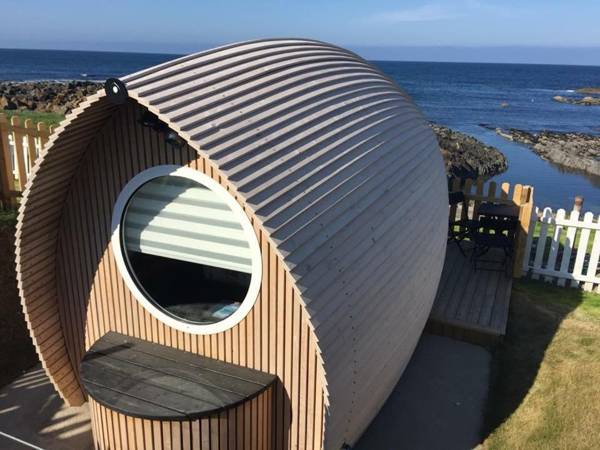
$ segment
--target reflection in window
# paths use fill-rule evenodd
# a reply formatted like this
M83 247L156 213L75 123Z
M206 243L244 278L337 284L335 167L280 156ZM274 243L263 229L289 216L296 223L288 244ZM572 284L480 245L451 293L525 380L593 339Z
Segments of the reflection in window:
M157 306L176 318L195 323L208 324L222 320L234 313L246 296L250 284L252 265L250 247L241 224L227 203L215 192L196 181L180 176L169 175L155 178L141 186L130 199L121 222L122 246L132 276L141 291Z

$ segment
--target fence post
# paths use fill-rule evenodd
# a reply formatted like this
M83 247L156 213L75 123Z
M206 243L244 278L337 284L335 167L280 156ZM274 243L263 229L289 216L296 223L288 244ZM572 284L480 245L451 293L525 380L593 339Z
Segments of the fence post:
M588 212L584 215L582 224L583 226L580 231L579 238L573 271L573 277L576 279L571 281L570 287L579 287L578 279L582 276L584 265L587 255L587 249L591 231L591 226L593 226L594 216L592 212Z
M521 278L523 274L523 260L526 256L527 237L530 230L530 223L534 205L533 196L533 187L529 186L524 186L519 190L515 188L515 193L512 200L519 206L519 221L516 238L513 265L513 278Z
M455 192L460 190L460 184L461 180L458 178L453 178L449 183L449 192ZM457 207L456 205L451 205L449 209L449 217L450 221L455 221L456 219Z
M483 197L484 192L484 181L481 177L476 180L476 190L475 194L480 198ZM481 204L482 200L478 199L474 201L473 212L473 218L477 217L480 204Z
M28 161L26 169L28 179L29 177L29 173L35 162L37 158L36 151L36 147L35 140L37 128L34 125L32 119L26 119L24 123L25 131L27 139L28 147Z
M471 202L470 197L472 188L473 180L471 179L466 179L463 187L463 191L465 195L465 201L461 209L461 220L465 220L474 217L469 215L469 211Z
M37 126L38 135L40 139L40 152L44 147L49 137L49 132L48 128L44 122L39 122L38 121Z
M11 119L11 123L13 130L14 150L18 176L19 180L19 191L24 191L27 178L23 141L24 134L21 125L19 117L13 116Z
M597 277L598 270L598 266L600 259L600 230L596 230L594 233L594 237L592 245L586 276L592 279ZM590 291L594 291L594 282L587 281L583 284L584 290ZM595 222L596 223L600 223L600 215Z
M11 161L8 137L9 129L9 125L5 114L0 113L0 198L3 207L13 206L13 200L11 194L13 188L12 183L13 179L12 172L12 165Z
M584 198L581 196L576 196L574 200L573 210L578 212L581 213L584 201Z

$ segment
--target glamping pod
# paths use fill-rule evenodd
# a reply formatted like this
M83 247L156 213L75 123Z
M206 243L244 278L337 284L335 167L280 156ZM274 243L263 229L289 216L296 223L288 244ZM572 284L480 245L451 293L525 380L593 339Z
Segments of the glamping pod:
M259 40L231 45L180 58L107 83L105 89L86 99L61 125L42 152L25 191L19 215L16 252L19 287L26 318L41 361L56 390L71 406L89 401L96 448L291 449L335 449L354 444L377 413L401 375L426 323L442 270L447 233L447 189L442 159L433 132L410 99L389 79L354 53L310 39Z

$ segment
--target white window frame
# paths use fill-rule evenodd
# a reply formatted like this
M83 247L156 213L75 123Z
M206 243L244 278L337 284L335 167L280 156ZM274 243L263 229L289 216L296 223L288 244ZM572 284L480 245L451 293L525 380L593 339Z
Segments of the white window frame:
M191 168L172 165L161 165L147 169L139 173L130 180L119 194L113 210L111 243L118 269L129 290L148 312L165 324L178 330L194 334L208 335L223 332L238 324L250 311L256 302L262 284L262 260L260 246L252 225L248 217L242 208L232 195L222 186L214 180L203 173ZM168 175L183 177L197 182L214 192L227 204L238 219L246 237L250 248L252 260L252 270L250 284L246 295L239 307L234 313L222 320L209 324L196 324L177 319L159 307L140 290L131 273L122 247L121 228L124 213L129 200L142 185L155 178Z

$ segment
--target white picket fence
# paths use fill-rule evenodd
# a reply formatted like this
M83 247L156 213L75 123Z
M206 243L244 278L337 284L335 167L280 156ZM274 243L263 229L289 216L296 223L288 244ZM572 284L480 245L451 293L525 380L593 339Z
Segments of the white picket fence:
M548 208L541 209L536 207L535 212L532 216L529 228L523 265L524 272L535 279L542 279L549 282L555 282L560 286L580 287L587 291L600 291L600 273L598 265L600 257L600 216L595 217L590 211L582 215L576 208L568 214L563 208L555 212Z

